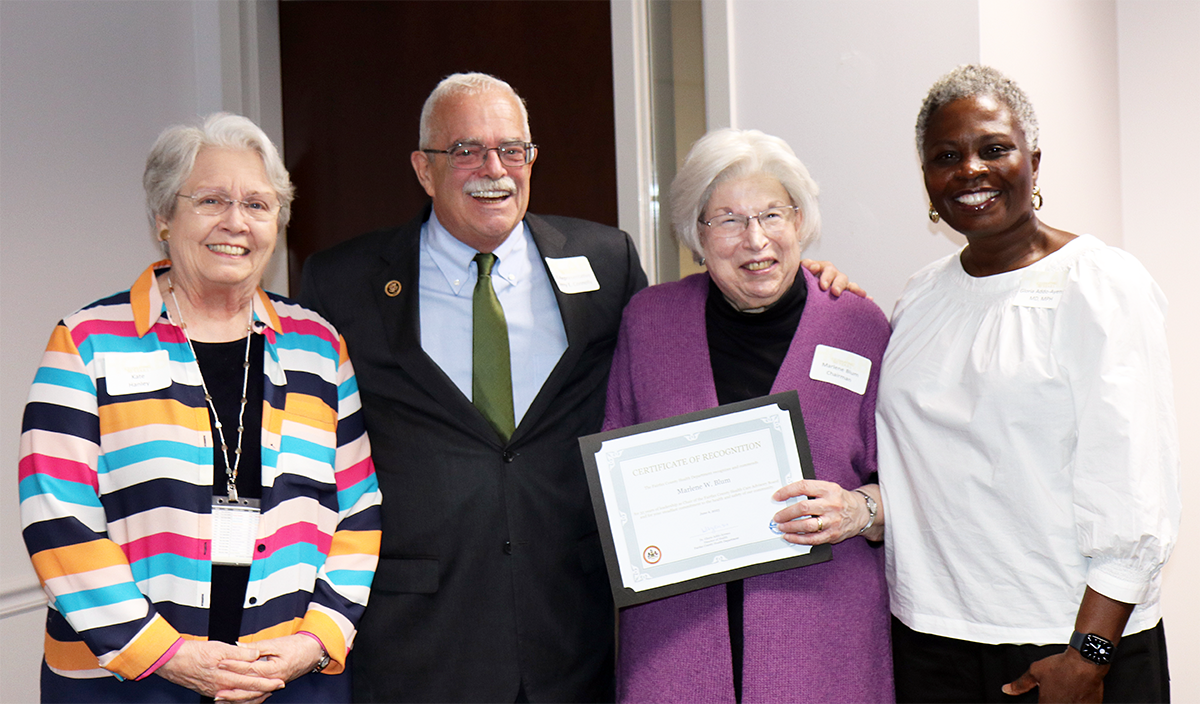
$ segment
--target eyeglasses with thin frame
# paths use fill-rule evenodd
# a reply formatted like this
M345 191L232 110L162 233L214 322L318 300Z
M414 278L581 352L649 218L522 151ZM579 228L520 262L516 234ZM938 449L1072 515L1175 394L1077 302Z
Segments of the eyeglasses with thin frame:
M266 221L274 220L278 213L279 204L274 198L264 195L253 195L245 200L234 199L225 193L217 191L205 191L188 195L180 193L174 194L178 197L191 200L193 212L202 216L218 216L224 213L235 203L240 207L245 215L253 220Z
M445 154L451 167L462 170L477 169L483 166L489 153L495 151L503 165L511 167L520 167L531 163L536 156L538 145L528 142L505 142L496 147L488 147L476 142L457 142L447 150L423 149L421 151L428 154Z
M777 234L785 230L792 222L796 214L799 210L799 206L778 206L761 211L757 215L748 216L736 213L721 213L708 220L701 219L697 222L708 227L711 234L715 237L727 239L741 236L748 228L751 220L757 220L763 231L769 234Z

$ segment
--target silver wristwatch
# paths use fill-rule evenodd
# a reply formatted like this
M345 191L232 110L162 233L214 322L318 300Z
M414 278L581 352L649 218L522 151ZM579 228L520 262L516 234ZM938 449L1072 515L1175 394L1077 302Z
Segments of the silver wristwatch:
M857 533L861 534L872 527L876 519L877 509L877 504L874 498L866 492L859 489L855 489L865 500L866 505L869 515L868 522Z
M322 656L311 671L313 673L320 673L331 663L331 656L322 648Z

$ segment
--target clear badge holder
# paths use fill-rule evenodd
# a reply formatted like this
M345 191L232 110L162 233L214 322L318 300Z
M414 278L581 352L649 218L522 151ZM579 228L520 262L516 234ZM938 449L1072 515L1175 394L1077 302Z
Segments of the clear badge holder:
M213 496L212 501L212 564L218 565L248 566L252 562L255 544L257 538L260 514L260 501L257 499L234 497Z

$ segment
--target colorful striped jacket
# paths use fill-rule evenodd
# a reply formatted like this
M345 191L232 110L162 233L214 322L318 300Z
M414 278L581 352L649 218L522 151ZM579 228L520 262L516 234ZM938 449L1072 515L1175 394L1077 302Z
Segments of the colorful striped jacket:
M180 329L169 321L154 275L171 262L162 261L148 267L130 290L93 303L60 322L50 340L25 408L20 447L19 486L24 540L49 601L44 672L70 679L144 677L175 651L179 638L205 640L208 628L213 440L198 366ZM262 432L262 510L241 625L243 643L307 631L319 637L333 659L326 673L341 672L369 594L380 545L380 496L363 422L356 380L342 339L325 320L297 304L259 289L254 302L254 332L265 336Z

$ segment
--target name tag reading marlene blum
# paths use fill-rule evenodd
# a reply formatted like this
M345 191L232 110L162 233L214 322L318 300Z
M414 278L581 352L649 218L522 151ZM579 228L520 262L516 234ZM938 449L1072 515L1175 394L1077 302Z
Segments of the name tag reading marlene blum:
M787 483L812 476L811 463L795 391L764 398L775 399L790 398L789 407L759 399L580 439L616 603L625 606L738 579L829 559L827 547L814 549L784 541L771 519L786 503L773 501L773 492Z
M810 371L810 379L834 384L860 395L864 394L869 378L871 367L871 360L858 354L837 348L824 345L817 345Z
M167 388L171 383L169 353L165 350L156 350L151 352L127 353L105 353L103 357L105 366L104 370L107 393L112 396L144 393Z

